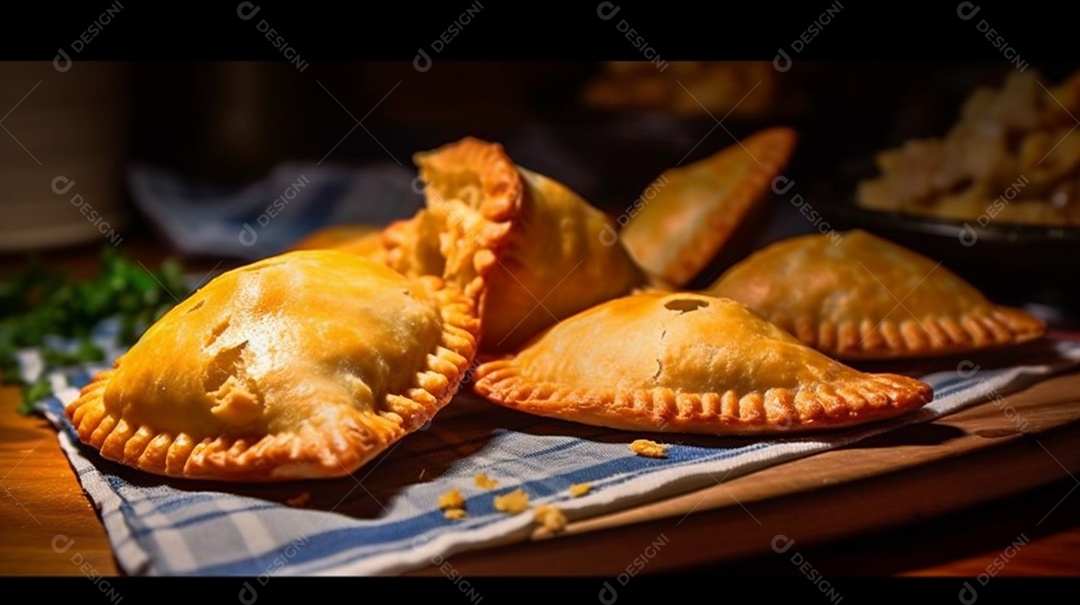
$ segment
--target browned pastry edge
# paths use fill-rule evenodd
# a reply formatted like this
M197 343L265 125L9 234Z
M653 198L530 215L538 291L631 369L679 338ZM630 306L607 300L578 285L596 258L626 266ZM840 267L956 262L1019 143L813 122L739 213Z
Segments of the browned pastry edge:
M871 360L905 358L919 356L942 356L1022 343L1039 338L1046 332L1045 323L1039 318L1019 309L991 304L988 313L976 310L966 317L931 317L918 319L899 308L892 310L898 320L887 318L876 325L871 320L836 322L819 322L815 316L809 314L794 318L788 315L766 315L766 319L792 334L807 345L840 359L849 360Z
M473 137L465 138L430 151L415 153L413 159L420 171L421 178L432 171L447 173L469 171L479 174L483 195L478 206L473 209L484 219L478 229L468 224L467 217L458 216L453 209L443 219L447 224L442 226L453 230L446 242L430 242L445 259L444 280L461 284L466 294L479 301L478 313L482 316L485 300L485 277L497 263L497 252L508 243L514 221L521 211L524 186L514 164L500 144L487 142ZM426 207L411 219L397 221L384 230L382 238L386 264L400 271L401 260L408 250L409 232L421 218L419 213L446 210L438 192L425 189ZM465 266L471 256L471 266Z
M921 407L933 399L933 388L913 378L891 374L867 374L855 383L843 385L823 383L812 389L795 390L784 388L741 394L730 391L723 393L684 393L661 387L623 392L615 388L575 388L544 381L537 382L523 375L513 358L490 361L478 366L474 391L494 403L531 414L623 430L721 435L755 435L843 428L862 423L890 418Z
M185 433L171 434L160 432L150 425L132 426L122 419L106 412L103 397L113 370L101 372L81 390L80 396L66 407L65 413L75 427L81 441L99 449L103 457L155 474L187 478L249 482L262 482L346 476L385 450L388 445L420 427L451 400L475 355L479 329L474 301L453 288L441 287L436 293L443 322L441 339L435 350L428 354L425 365L416 375L412 387L402 394L389 394L375 415L356 414L352 418L357 424L339 427L337 432L321 435L317 440L291 433L257 436L251 438L223 437L198 441ZM118 368L123 360L122 356L113 365Z
M769 193L772 181L784 168L795 146L797 135L792 128L779 126L759 131L738 144L752 148L759 153L751 156L760 164L751 171L727 197L725 203L716 205L706 217L703 225L694 232L690 240L682 245L677 255L666 264L661 272L664 281L681 286L687 284L708 264L730 238L754 204L764 199Z

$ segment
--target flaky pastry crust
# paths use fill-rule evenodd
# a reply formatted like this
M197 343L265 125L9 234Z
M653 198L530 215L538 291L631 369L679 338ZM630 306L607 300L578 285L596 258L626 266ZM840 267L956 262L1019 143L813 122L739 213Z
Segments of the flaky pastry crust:
M646 279L619 242L607 246L602 237L608 225L607 217L559 182L514 164L501 145L469 138L414 157L425 185L426 208L409 220L394 224L383 235L390 266L408 275L441 275L449 280L468 271L453 259L471 254L479 261L472 269L484 279L486 296L482 308L482 349L496 351L511 351L530 337L556 321L595 304L628 293Z
M795 146L796 134L792 128L775 127L761 131L706 158L686 166L668 169L648 186L635 206L638 210L619 234L635 261L649 273L661 277L666 283L676 287L683 287L707 266L742 223L751 210L769 196L772 181L785 167Z
M853 360L938 356L1026 342L1044 335L1045 322L1021 310L994 304L974 287L942 265L908 249L861 230L838 234L800 236L777 242L732 267L707 289L707 293L739 300L807 344L838 358Z
M162 317L110 369L97 376L65 410L82 441L98 449L103 457L152 473L176 477L251 482L346 476L428 421L449 402L475 355L479 329L474 300L437 277L408 279L381 264L342 251L314 250L288 253L230 271L214 279Z
M606 302L559 323L528 343L517 355L480 364L476 372L475 392L495 403L529 413L588 424L635 431L658 431L729 435L776 434L792 431L841 428L891 417L919 408L933 398L931 386L901 375L862 373L807 347L735 301L696 294L650 291Z

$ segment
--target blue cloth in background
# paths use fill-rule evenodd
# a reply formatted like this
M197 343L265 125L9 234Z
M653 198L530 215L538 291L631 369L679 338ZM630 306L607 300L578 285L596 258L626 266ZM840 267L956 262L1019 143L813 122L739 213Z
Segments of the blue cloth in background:
M385 225L395 220L412 216L424 203L414 169L388 162L374 165L354 166L322 166L304 163L283 163L265 178L238 189L197 183L171 172L146 166L133 166L128 173L129 186L136 206L158 227L173 246L183 255L225 257L255 260L282 252L314 230L328 226L355 223Z

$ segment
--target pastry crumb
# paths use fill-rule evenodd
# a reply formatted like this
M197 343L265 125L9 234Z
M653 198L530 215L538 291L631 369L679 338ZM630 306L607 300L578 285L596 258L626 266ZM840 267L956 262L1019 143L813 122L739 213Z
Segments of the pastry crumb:
M650 440L640 439L632 442L629 447L635 453L640 456L655 458L662 458L666 457L666 452L667 446L655 442Z
M453 489L441 495L438 500L439 508L446 510L447 509L465 509L465 500L459 491L455 489Z
M467 518L467 513L464 509L460 508L449 508L444 510L444 518L451 520L461 520Z
M311 496L310 492L303 492L298 495L285 501L285 504L291 507L298 508L306 507L310 500Z
M579 483L570 485L568 489L568 493L573 497L580 497L585 495L589 493L592 489L590 483Z
M483 473L475 475L474 479L476 486L482 489L493 489L498 485L498 481L490 478L487 474Z
M419 476L418 475L418 480L422 480L426 472L426 468L421 470Z
M529 496L520 488L503 495L494 497L494 506L496 510L512 514L517 514L523 512L529 508Z
M560 509L553 505L545 504L536 508L534 514L534 519L546 530L552 533L559 533L567 526L567 520L564 514Z

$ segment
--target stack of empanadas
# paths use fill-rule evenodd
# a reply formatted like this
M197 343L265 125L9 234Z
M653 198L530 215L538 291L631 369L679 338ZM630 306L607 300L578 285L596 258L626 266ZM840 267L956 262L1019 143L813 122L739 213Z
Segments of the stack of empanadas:
M67 409L81 437L108 458L162 475L243 481L345 476L429 420L450 400L478 356L475 391L493 403L539 415L627 430L736 435L839 428L892 417L925 405L934 396L929 385L903 375L863 373L834 360L938 354L1020 342L1042 334L1042 323L1022 312L993 305L969 285L932 262L864 233L850 233L834 248L814 236L781 243L733 268L705 293L676 292L706 265L786 163L795 139L789 129L769 129L698 163L664 174L665 189L619 233L615 222L558 181L515 164L500 145L469 138L414 157L425 186L426 209L379 232L329 233L300 245L317 249L286 253L222 274L163 317L111 370L97 377Z

